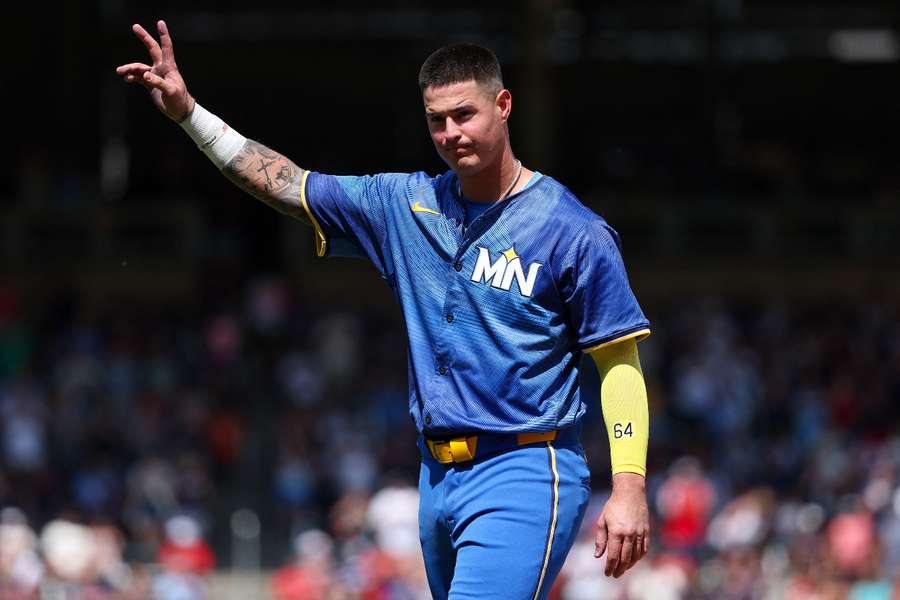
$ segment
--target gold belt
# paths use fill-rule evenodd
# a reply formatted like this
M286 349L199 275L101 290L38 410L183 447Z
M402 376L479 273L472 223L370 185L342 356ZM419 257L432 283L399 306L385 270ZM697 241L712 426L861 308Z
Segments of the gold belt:
M455 438L445 441L424 440L433 458L442 464L459 463L475 459L479 435L472 436ZM549 432L515 434L514 445L519 446L556 439L557 431Z

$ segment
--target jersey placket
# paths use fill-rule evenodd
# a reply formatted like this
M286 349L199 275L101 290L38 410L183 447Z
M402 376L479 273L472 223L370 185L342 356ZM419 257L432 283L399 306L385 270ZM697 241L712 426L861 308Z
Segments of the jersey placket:
M486 232L500 217L494 218L500 210L500 206L508 201L497 203L476 219L464 230L456 229L459 245L453 260L447 267L446 276L447 285L442 313L441 333L438 337L435 361L440 375L446 375L452 366L453 360L451 352L454 345L448 342L454 338L453 327L458 315L458 311L466 309L460 301L463 296L461 286L466 283L468 269L465 268L465 254L469 247Z
M444 300L440 317L440 323L436 326L438 331L435 341L435 365L438 373L442 378L448 375L453 364L452 352L454 336L454 324L457 318L457 313L460 308L460 294L461 277L463 269L462 255L463 253L461 245L465 238L461 225L457 227L451 227L450 230L456 237L457 252L453 258L446 266Z
M466 254L469 248L497 222L501 216L503 207L510 203L512 198L507 198L495 204L465 227L462 226L462 219L448 223L450 232L455 238L457 249L452 261L446 265L446 285L440 323L436 325L437 331L434 343L435 352L434 359L436 371L436 394L434 398L441 404L454 400L448 397L449 378L454 364L453 350L456 343L466 343L455 337L455 324L459 316L459 312L468 308L462 301L464 297L462 286L467 283L469 269L466 264ZM432 410L425 404L423 418L426 428L433 424Z
M443 380L448 376L453 365L453 359L452 352L454 336L454 324L457 317L456 313L459 307L459 278L456 270L451 266L447 269L446 282L446 288L443 306L440 316L440 323L436 325L437 331L435 343L435 363L438 375ZM441 382L442 391L440 397L446 397L446 380Z

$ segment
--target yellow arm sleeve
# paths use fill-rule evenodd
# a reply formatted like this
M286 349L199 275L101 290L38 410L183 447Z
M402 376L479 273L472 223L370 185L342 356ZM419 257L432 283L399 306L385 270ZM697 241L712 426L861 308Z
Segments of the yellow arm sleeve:
M641 368L635 339L631 338L592 350L590 353L598 369L601 383L601 405L610 445L612 473L630 472L646 476L646 459L649 435L649 414L646 387Z

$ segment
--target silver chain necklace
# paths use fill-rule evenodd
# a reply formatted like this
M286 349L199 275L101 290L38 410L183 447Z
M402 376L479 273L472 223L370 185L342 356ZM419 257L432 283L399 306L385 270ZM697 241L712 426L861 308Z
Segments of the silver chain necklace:
M518 159L516 159L517 169L516 174L512 182L509 186L501 196L498 201L504 201L511 192L517 184L521 176L523 168L522 162ZM459 198L463 198L461 191L461 184L458 178L457 185Z

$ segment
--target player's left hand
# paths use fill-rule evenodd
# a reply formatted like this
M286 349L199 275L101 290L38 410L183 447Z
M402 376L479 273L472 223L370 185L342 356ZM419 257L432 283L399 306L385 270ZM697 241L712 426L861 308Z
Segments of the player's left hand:
M643 476L632 473L617 473L613 479L613 490L597 522L597 531L595 541L595 557L599 558L607 551L605 574L618 578L645 556L649 550L649 514Z

